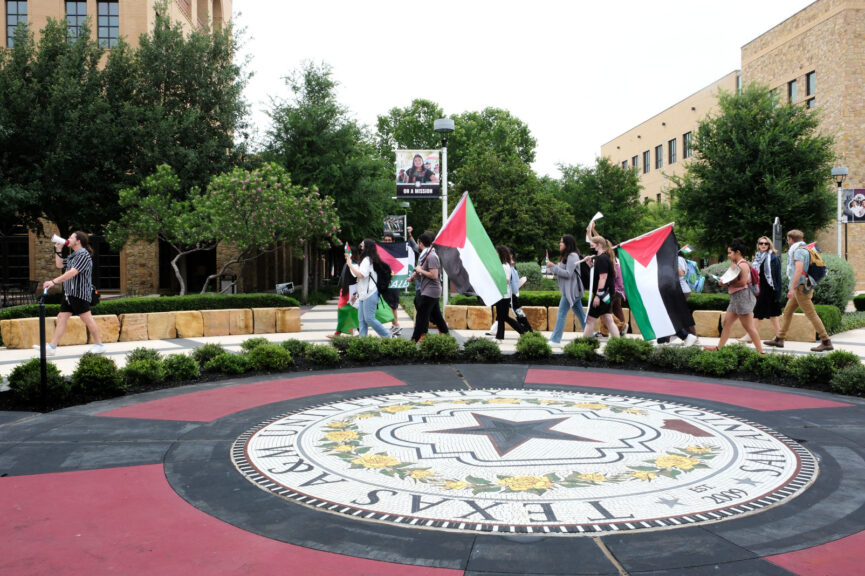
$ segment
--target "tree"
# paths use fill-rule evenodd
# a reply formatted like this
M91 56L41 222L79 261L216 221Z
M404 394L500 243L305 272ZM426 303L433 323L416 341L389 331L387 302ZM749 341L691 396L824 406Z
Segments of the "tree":
M764 87L751 84L737 95L720 91L718 113L700 122L693 144L694 158L683 177L673 178L672 198L689 225L693 225L699 245L721 255L732 237L742 237L749 241L771 232L771 225L776 215L789 227L799 228L809 237L832 221L834 214L834 199L831 189L831 164L834 158L832 137L818 134L819 113L794 104L779 104L775 93Z
M0 199L0 219L7 221L14 217L32 229L41 230L40 217L56 223L64 236L75 229L98 231L107 220L117 215L117 191L125 184L131 184L124 156L128 151L126 127L118 116L118 108L111 100L115 66L127 52L121 43L114 58L109 58L104 69L99 66L103 53L86 26L74 42L68 40L65 22L49 19L37 45L24 27L19 27L13 50L0 50Z
M113 249L120 250L131 238L146 239L156 238L170 245L176 256L170 261L180 287L180 295L186 295L186 284L179 267L179 261L189 254L198 251L216 249L217 241L213 223L204 213L193 208L201 203L200 194L196 189L187 194L180 194L181 185L180 180L169 165L160 165L155 173L149 176L138 186L121 190L119 196L119 205L122 211L121 218L108 224L106 236Z
M240 264L241 272L245 263L266 252L273 250L279 242L298 243L306 247L312 242L322 247L334 241L340 227L333 199L293 184L286 170L272 162L252 171L238 168L213 178L206 192L193 202L193 210L201 214L202 219L211 223L219 240L229 243L236 249L236 256L226 263L219 272L208 277L202 290L204 294L210 282L235 264ZM304 279L308 276L307 268L309 258L304 258ZM305 279L303 299L306 299L308 286ZM304 255L309 255L305 247Z
M268 159L279 163L290 173L292 181L302 186L314 187L335 200L344 237L355 239L380 236L384 216L396 207L391 198L394 192L392 164L378 155L372 142L360 126L349 117L347 109L338 102L336 96L337 84L328 65L307 63L302 68L289 76L286 81L294 96L291 100L274 100L270 114L274 124L267 134L264 156Z
M607 158L597 158L594 166L588 167L565 165L559 165L562 174L558 197L570 207L574 217L571 228L578 231L576 235L581 243L584 236L583 232L595 213L600 211L604 216L597 224L598 231L604 236L618 242L632 238L646 232L640 225L646 209L640 202L640 182L633 169L624 169L613 163Z

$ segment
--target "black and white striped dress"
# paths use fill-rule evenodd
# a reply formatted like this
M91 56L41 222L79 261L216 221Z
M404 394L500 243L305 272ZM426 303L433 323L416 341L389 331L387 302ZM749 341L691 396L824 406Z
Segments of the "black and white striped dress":
M78 274L72 278L63 282L63 288L66 295L90 302L93 288L92 279L92 269L93 267L91 255L84 247L64 258L64 267L67 271L73 268L77 270Z

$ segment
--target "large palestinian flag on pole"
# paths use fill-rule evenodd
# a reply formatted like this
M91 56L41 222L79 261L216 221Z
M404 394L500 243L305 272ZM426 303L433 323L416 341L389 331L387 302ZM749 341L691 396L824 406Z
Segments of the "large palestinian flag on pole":
M411 250L407 242L385 242L381 243L377 243L378 253L381 260L385 262L390 266L392 274L391 282L388 288L394 288L403 289L408 287L408 278L415 265L415 255L413 250Z
M492 305L504 298L507 292L507 282L502 264L493 244L480 221L469 196L465 193L433 242L453 290L462 294L477 294L486 305Z
M671 223L647 234L620 244L618 255L629 308L633 314L643 336L647 340L674 335L678 330L687 330L691 318L679 280L677 259L678 245Z

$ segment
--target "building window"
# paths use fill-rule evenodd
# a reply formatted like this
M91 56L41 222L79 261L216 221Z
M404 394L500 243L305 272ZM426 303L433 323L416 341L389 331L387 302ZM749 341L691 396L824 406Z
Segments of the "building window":
M655 169L661 169L663 165L663 145L659 145L655 147Z
M639 166L639 157L640 156L636 155L632 157L631 161L631 165L632 169L637 170Z
M816 74L814 70L806 75L806 96L813 96L816 92Z
M787 86L788 102L793 103L797 102L797 80L793 80L788 82Z
M14 47L14 38L16 29L19 23L26 25L28 10L26 1L21 1L7 0L6 5L6 46L10 48Z
M627 170L628 168L628 161L626 160L624 161L622 161L621 166L623 170Z
M26 229L21 226L14 226L10 229L0 229L0 236L2 240L0 244L0 284L20 286L25 286L30 279L29 254L29 237ZM0 294L0 306L4 305Z
M691 135L692 137L691 131L687 133L683 134L683 159L690 158L692 156L691 143Z
M120 257L119 252L113 251L103 237L90 237L90 245L93 250L93 281L96 288L105 291L119 291L121 286L120 279Z
M117 0L100 0L97 5L98 9L98 39L100 47L109 49L117 46L119 35L119 5Z
M659 203L661 203L662 197L661 193L657 193L656 196L656 201Z
M742 91L742 79L740 74L736 74L736 81L737 93L741 93Z
M668 164L674 164L677 160L677 139L672 139L668 141Z
M648 150L643 152L643 172L644 174L649 172L650 168L650 153Z
M806 101L806 106L809 110L810 109L816 108L816 100L815 98L811 98Z
M82 1L65 1L67 28L67 37L70 42L77 40L86 21L86 2Z

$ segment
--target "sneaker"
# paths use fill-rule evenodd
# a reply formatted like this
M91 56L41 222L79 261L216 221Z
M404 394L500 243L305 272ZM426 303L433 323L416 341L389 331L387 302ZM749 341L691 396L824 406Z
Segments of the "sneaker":
M46 344L46 356L54 356L56 353L56 347L50 344ZM41 349L40 345L35 345L34 344L33 349L41 352Z
M624 326L623 330L620 330L620 334L624 336L625 335L628 333L630 327L628 322L626 322Z
M683 347L688 347L696 345L699 343L699 339L697 336L689 333L683 343Z
M396 325L392 325L390 329L391 334L395 336L400 334L402 330L401 326Z
M737 340L741 343L751 343L752 341L750 335L746 334L745 335Z
M104 344L98 343L100 344L95 344L90 350L89 352L93 354L102 354L105 352L105 348Z
M815 352L830 351L834 350L831 340L822 340L819 345L810 349L811 351Z

